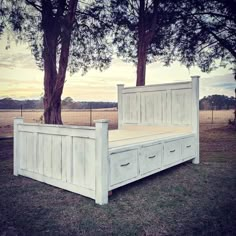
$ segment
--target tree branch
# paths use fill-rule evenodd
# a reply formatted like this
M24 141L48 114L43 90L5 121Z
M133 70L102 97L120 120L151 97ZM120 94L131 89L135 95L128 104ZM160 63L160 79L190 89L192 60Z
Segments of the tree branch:
M26 2L26 4L33 6L36 10L42 13L42 7L34 2L33 2L29 0L25 0Z

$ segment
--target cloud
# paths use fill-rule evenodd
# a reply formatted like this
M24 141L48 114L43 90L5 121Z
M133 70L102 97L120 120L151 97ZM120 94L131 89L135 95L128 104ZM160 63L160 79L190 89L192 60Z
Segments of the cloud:
M33 98L39 98L43 92L43 72L38 69L35 63L34 57L32 56L29 48L24 44L15 46L14 43L9 50L5 50L6 40L4 37L0 41L0 79L1 83L0 90L0 97L9 96L16 98L24 98L28 99ZM131 63L126 63L115 57L110 67L106 70L102 72L94 69L90 70L85 76L81 76L81 74L77 73L72 76L68 73L66 77L66 81L63 93L63 97L69 96L76 100L84 100L111 101L115 101L117 98L116 84L124 84L126 87L131 86L135 86L136 80L136 67ZM155 63L148 65L147 64L146 85L190 80L191 75L200 75L200 97L215 94L222 94L230 96L234 96L234 89L236 86L234 79L227 69L221 68L214 71L208 74L201 72L200 69L195 67L188 69L177 62L168 67L161 66L161 63Z
M211 76L213 77L204 78L200 79L200 97L216 94L221 94L229 96L234 96L234 90L236 87L236 83L234 79L234 75L232 74L224 74L226 75Z

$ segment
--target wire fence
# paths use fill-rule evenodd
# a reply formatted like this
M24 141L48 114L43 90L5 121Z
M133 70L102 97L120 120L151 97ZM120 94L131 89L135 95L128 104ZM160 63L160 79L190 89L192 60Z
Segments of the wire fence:
M116 107L111 109L62 109L62 119L64 124L69 125L90 126L94 126L94 120L101 119L109 119L109 129L116 129L118 125L118 113ZM13 119L16 117L23 117L25 122L34 123L43 123L43 110L24 110L18 109L20 110L0 110L0 137L8 137L13 135ZM229 123L229 119L234 120L234 110L200 110L200 124L204 125L205 124L220 124L225 125Z

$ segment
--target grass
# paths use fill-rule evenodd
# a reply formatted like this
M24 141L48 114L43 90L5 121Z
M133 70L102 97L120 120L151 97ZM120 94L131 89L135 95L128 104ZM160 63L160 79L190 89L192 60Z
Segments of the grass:
M0 140L0 235L131 235L236 235L236 134L227 127L219 127L212 129L201 128L201 161L200 165L194 165L189 162L172 168L139 181L113 191L113 195L109 199L109 204L104 206L95 205L94 201L76 194L60 189L23 177L16 177L12 175L12 140Z

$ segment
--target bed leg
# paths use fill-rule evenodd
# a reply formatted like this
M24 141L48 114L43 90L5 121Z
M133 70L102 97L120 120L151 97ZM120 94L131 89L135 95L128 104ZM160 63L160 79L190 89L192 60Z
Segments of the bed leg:
M103 205L108 203L108 120L97 120L95 121L96 127L96 132L95 163L95 202L98 204Z
M192 79L192 125L193 131L195 134L196 152L196 156L192 161L193 164L199 164L200 160L199 153L199 78L201 77L197 76L193 76L191 77Z

